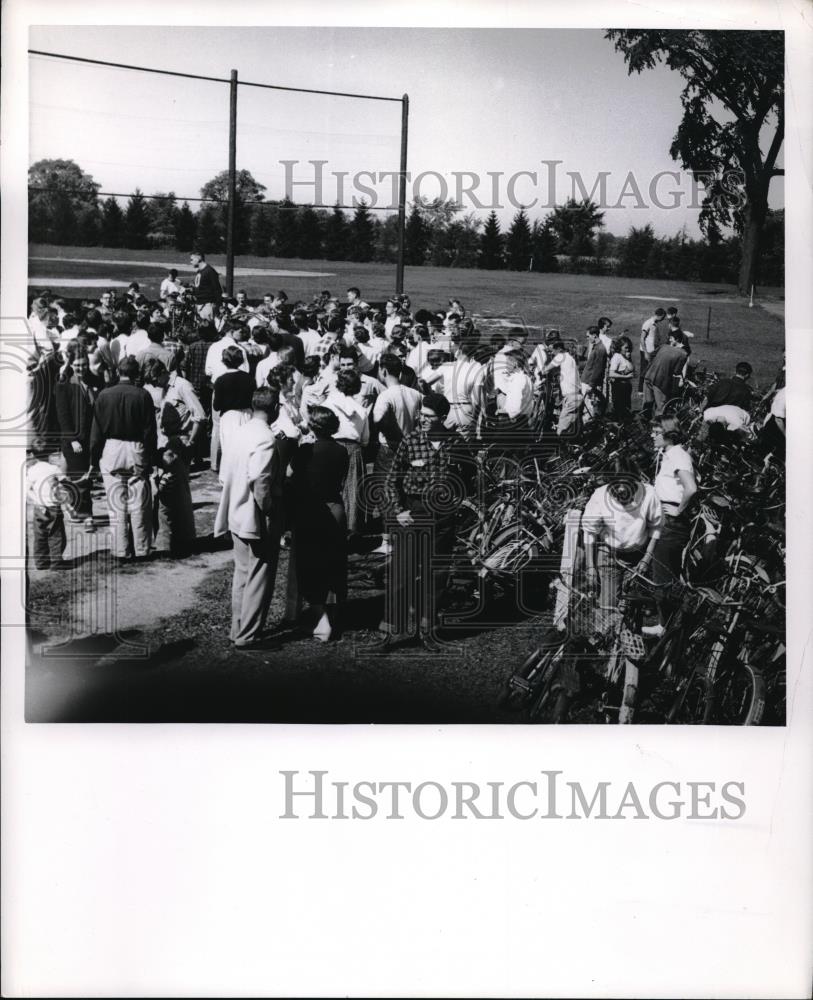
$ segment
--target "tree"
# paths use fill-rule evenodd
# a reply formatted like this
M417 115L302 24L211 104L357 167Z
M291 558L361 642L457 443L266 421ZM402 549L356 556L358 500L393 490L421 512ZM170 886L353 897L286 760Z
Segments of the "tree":
M337 202L325 225L324 242L325 255L328 260L347 260L349 255L349 243L350 235L348 222L342 210Z
M299 212L297 242L297 257L304 259L318 259L321 255L322 235L320 217L311 205L306 205Z
M593 232L603 226L603 214L595 203L588 199L577 201L570 197L564 205L557 205L549 216L547 221L557 240L558 253L567 254L573 259L593 253Z
M506 258L508 268L512 270L529 270L531 258L531 229L523 207L515 216L506 237Z
M197 214L197 223L194 247L205 253L218 252L222 247L223 243L215 207L211 205L204 204Z
M266 187L258 182L248 170L238 170L235 175L234 234L235 251L239 253L249 241L251 210L249 206L263 201ZM204 184L200 191L200 195L204 202L216 202L219 206L218 218L221 239L226 240L229 192L229 171L221 172Z
M630 74L653 68L662 61L686 80L681 96L683 111L669 154L685 168L703 177L705 190L699 223L707 236L709 224L734 225L742 237L742 258L737 283L740 294L748 294L756 279L762 236L768 212L768 195L771 178L785 172L776 166L784 137L784 43L781 31L664 31L610 30L605 35L624 56ZM731 172L735 167L740 173L741 185Z
M531 238L532 260L532 270L536 272L554 272L558 270L558 262L556 256L556 238L552 231L547 219L543 221L535 220L532 229Z
M447 243L449 258L449 266L465 268L471 268L476 267L480 250L481 235L480 230L483 224L473 213L469 213L461 219L452 221L447 228Z
M496 213L493 209L486 221L484 230L480 239L480 255L478 263L479 268L492 270L503 267L503 239Z
M72 160L44 159L36 162L29 169L28 179L29 219L29 234L31 239L45 239L60 243L70 243L76 236L75 229L77 217L83 208L97 206L99 185Z
M148 236L151 245L162 246L173 246L175 242L175 222L178 212L176 197L173 191L167 194L158 193L151 198L147 206L150 225Z
M366 202L362 200L356 207L353 219L351 224L350 255L351 260L361 262L368 262L373 259L375 248L375 224Z
M76 220L76 242L82 246L95 246L99 244L101 228L101 213L97 204L88 204L79 211Z
M268 204L254 206L250 225L249 238L249 244L252 253L261 256L268 256L271 252L275 231L275 214L272 206Z
M279 205L279 214L277 228L275 236L275 254L280 257L291 258L296 257L297 253L298 233L298 218L299 210L287 196Z
M174 230L175 248L180 251L188 251L192 250L194 245L196 232L196 219L188 203L184 202L180 209L176 213L174 224Z
M129 198L125 212L124 221L124 243L127 248L134 249L144 249L148 244L148 236L150 221L144 196L137 187L134 194Z
M101 230L100 236L102 246L116 248L123 246L124 240L124 215L117 201L112 197L108 197L102 204Z
M405 227L404 247L405 264L412 266L419 266L424 265L429 245L429 234L421 213L417 206L413 202Z
M391 263L397 261L398 249L398 214L392 214L379 221L376 232L376 242L374 256L375 261Z
M620 276L631 277L648 277L646 270L648 261L656 240L653 228L650 223L641 228L631 227L624 241L620 256L619 270Z

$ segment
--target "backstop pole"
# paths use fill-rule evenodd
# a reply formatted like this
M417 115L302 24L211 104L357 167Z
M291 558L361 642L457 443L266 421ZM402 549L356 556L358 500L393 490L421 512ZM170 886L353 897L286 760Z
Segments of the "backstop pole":
M402 101L401 147L399 187L398 226L398 252L396 278L396 294L402 294L404 289L405 218L406 196L406 184L409 102L408 94L403 94Z
M228 195L226 237L226 289L229 296L233 296L234 274L235 209L236 193L236 129L238 72L232 68L230 78L229 140Z

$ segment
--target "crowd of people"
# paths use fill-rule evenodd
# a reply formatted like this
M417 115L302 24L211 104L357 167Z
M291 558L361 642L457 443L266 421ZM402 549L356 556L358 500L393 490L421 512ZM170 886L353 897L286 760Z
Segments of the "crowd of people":
M617 560L653 568L653 576L678 574L696 480L678 423L664 415L665 406L692 371L691 334L682 329L677 311L659 309L641 325L637 373L631 336L614 337L612 319L601 316L578 343L549 328L533 345L524 326L505 327L485 338L461 302L453 298L443 310L415 309L407 294L372 304L353 286L339 299L326 290L309 301L291 302L283 290L250 304L245 291L224 296L217 271L197 252L191 256L195 282L185 286L173 269L161 283L158 301L149 301L135 281L120 296L106 290L97 301L68 302L43 289L31 305L31 443L27 482L33 513L33 561L38 570L63 568L66 539L63 509L84 531L96 531L91 492L94 477L101 476L111 525L113 557L120 561L149 559L160 528L171 555L182 558L195 550L196 529L189 474L209 468L222 488L212 533L231 536L234 555L231 640L241 650L269 644L268 613L276 587L280 547L290 546L284 621L300 619L304 601L309 608L308 630L322 642L336 635L346 594L348 553L372 548L388 557L387 602L381 629L387 647L417 635L430 649L436 641L460 501L475 494L478 460L485 451L518 457L541 441L578 442L585 429L602 421L647 423L660 458L653 484L640 481L626 492L611 484L591 497L583 519L588 578L609 602L617 585ZM751 366L743 361L730 376L712 384L701 405L708 428L734 435L752 434ZM777 385L766 425L757 429L774 453L784 454L784 387ZM637 479L633 469L616 469L619 483Z

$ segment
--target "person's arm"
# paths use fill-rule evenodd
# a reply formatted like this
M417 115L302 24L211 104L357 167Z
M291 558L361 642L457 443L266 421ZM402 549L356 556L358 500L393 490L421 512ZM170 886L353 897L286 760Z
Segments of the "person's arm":
M216 410L220 413L223 404L222 395L223 395L222 376L215 380L213 388L212 409Z
M678 515L682 514L689 504L697 491L697 486L695 477L693 471L682 469L677 469L677 476L683 487L683 498L676 511Z
M412 520L410 512L406 508L405 498L403 496L403 479L408 468L409 456L408 439L404 438L401 442L396 452L391 466L387 474L384 486L385 501L391 512L396 512L397 521L406 527Z
M146 390L141 390L143 394L144 417L145 427L143 440L144 444L146 461L150 465L154 465L157 451L157 431L156 412L152 398Z
M602 523L602 506L600 493L597 491L592 494L585 507L581 520L582 536L585 559L585 573L588 590L597 590L600 583L595 561L596 546Z
M256 504L264 515L268 516L273 512L274 502L273 488L279 469L279 456L275 441L272 437L259 443L249 456L248 465L248 478L251 491Z
M94 410L91 427L90 446L90 468L98 467L101 455L104 445L104 437L99 418L99 407L100 397Z

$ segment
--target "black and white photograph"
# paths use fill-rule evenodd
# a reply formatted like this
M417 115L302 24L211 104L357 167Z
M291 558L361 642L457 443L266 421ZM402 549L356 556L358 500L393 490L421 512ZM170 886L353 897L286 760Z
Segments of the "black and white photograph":
M2 866L2 996L656 997L809 998L813 972L811 566L809 429L813 420L813 11L808 0L565 4L558 1L264 2L8 0L2 10L2 307L0 311L0 477Z
M28 179L30 382L27 719L31 721L785 724L784 34L780 31L61 28L31 29L30 162ZM273 84L262 62L268 50L284 52L295 72L276 59ZM456 60L478 66L476 75L454 70Z

